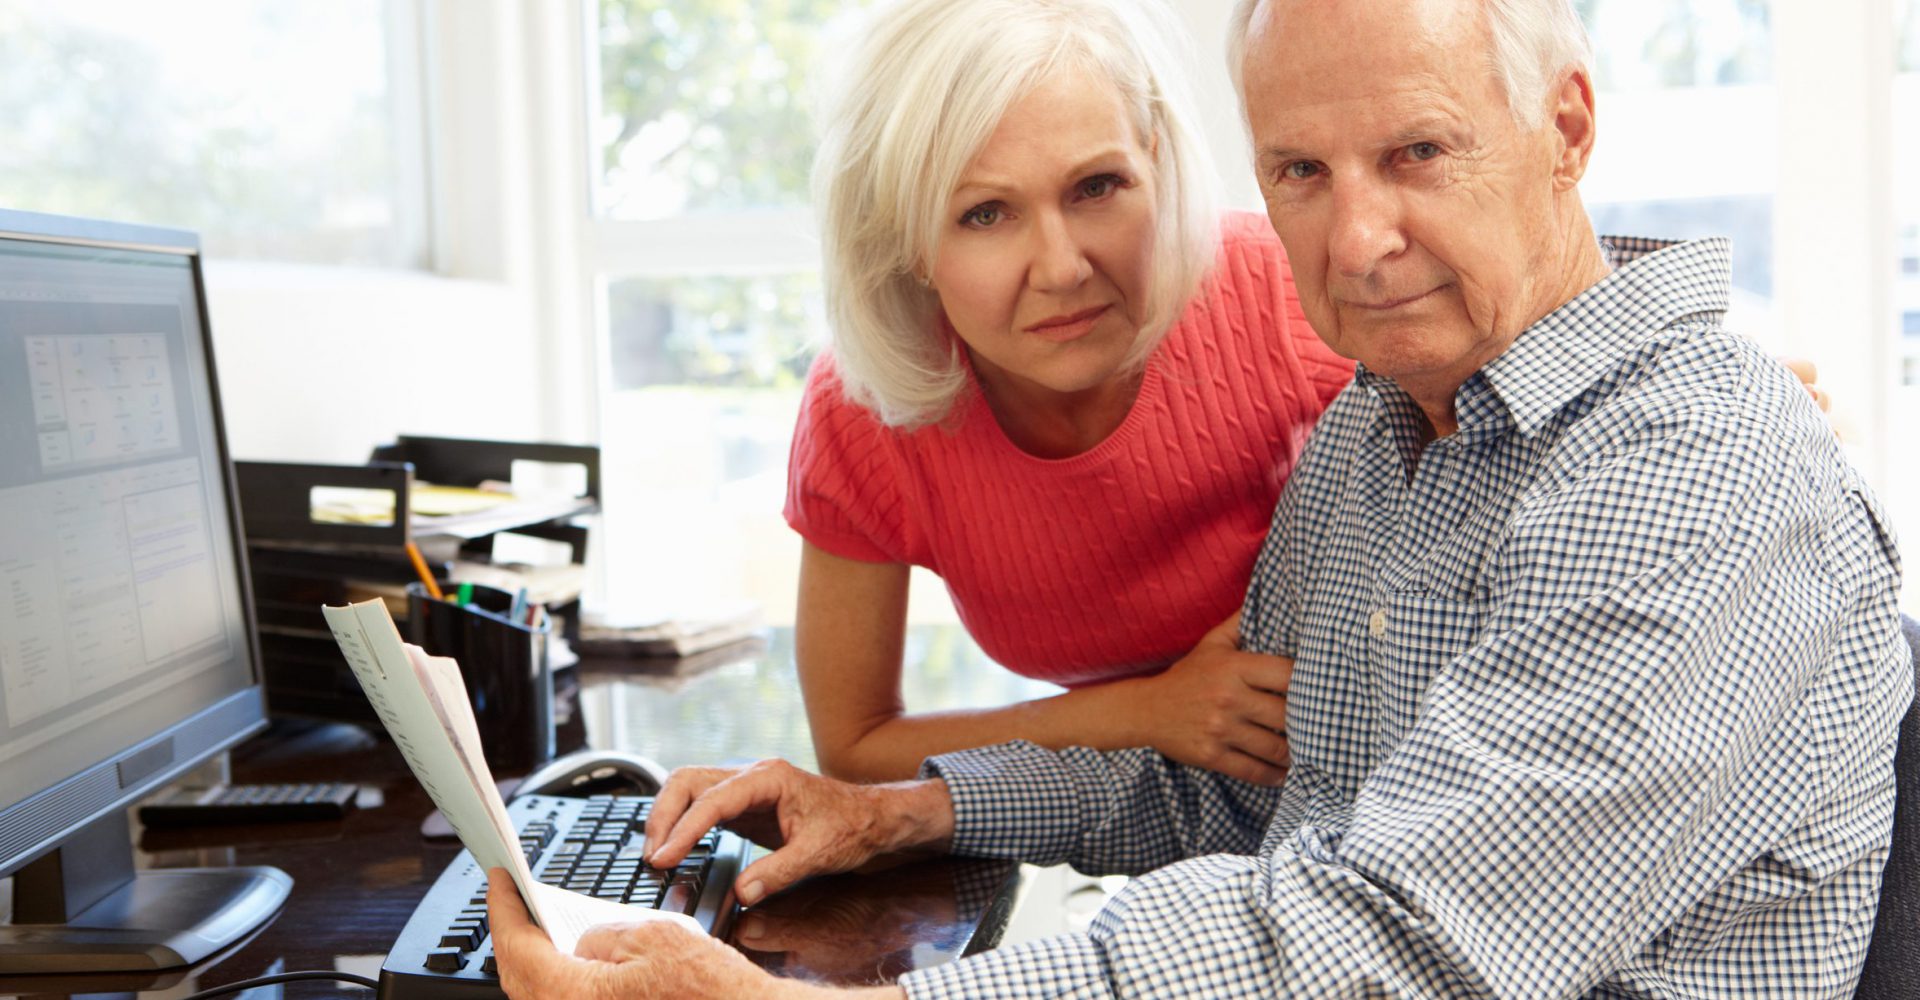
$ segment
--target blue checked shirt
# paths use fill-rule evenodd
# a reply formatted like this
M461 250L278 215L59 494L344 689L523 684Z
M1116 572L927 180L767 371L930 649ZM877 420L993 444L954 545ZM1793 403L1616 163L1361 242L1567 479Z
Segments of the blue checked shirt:
M1137 875L1084 933L1009 947L902 978L912 997L1847 997L1870 936L1892 815L1894 737L1914 684L1894 602L1899 570L1887 523L1801 386L1779 365L1720 325L1730 286L1726 243L1621 241L1609 247L1618 270L1531 328L1457 392L1458 432L1420 448L1418 409L1394 384L1364 370L1322 418L1279 506L1243 612L1244 648L1296 658L1288 709L1294 767L1282 790L1260 789L1141 750L1104 753L1009 744L929 760L955 800L957 851Z

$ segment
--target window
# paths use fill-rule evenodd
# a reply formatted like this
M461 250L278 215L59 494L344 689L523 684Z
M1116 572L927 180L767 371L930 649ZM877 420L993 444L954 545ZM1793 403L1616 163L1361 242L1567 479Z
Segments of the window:
M822 340L814 227L803 201L810 146L808 68L824 49L821 27L866 0L770 0L745 19L725 0L592 0L596 61L590 118L594 261L604 334L602 420L611 507L645 509L644 517L609 516L611 595L656 592L699 577L710 593L754 593L776 622L790 610L797 541L778 519L787 435L804 367ZM1920 296L1920 0L1884 0L1899 22L1890 27L1849 4L1833 8L1759 0L1574 0L1595 41L1602 138L1580 190L1600 232L1676 238L1723 235L1733 238L1734 300L1729 322L1775 351L1814 355L1842 410L1835 418L1899 519L1920 531L1920 466L1903 482L1904 463L1879 460L1896 429L1920 425L1920 385L1888 392L1882 381L1920 383L1920 337L1908 333ZM1891 129L1853 123L1882 91L1858 54L1886 34L1899 53ZM1238 118L1205 119L1230 189L1247 190ZM1201 53L1218 52L1229 4L1181 4ZM679 540L717 531L739 550L718 560L676 550ZM1894 306L1867 314L1865 280L1892 265ZM1899 252L1866 247L1867 219L1898 218ZM1894 203L1866 177L1892 134ZM1223 75L1207 64L1200 75L1209 107L1232 106ZM665 431L709 436L669 454ZM943 587L917 580L912 599L944 598ZM652 523L646 534L611 539L637 520ZM1895 343L1896 365L1870 344ZM912 616L952 616L916 603Z
M1904 401L1920 391L1920 180L1915 177L1920 168L1920 0L1906 0L1896 6L1898 44L1893 98L1896 241L1895 308L1900 318L1898 350L1902 360L1902 390L1897 398ZM1920 417L1920 406L1907 402L1897 406L1894 426L1914 428L1913 417ZM1907 519L1920 529L1920 518Z
M810 353L804 342L824 325L818 276L810 272L764 276L628 277L606 282L609 384L602 403L604 481L609 505L629 514L604 518L609 542L609 590L615 606L634 614L703 614L707 605L748 596L775 620L790 620L798 572L798 543L781 518L788 448Z
M1895 239L1892 287L1894 321L1892 381L1883 430L1890 442L1884 496L1897 530L1901 532L1910 567L1915 548L1912 540L1920 535L1920 464L1908 458L1914 446L1914 431L1920 428L1920 0L1899 0L1894 5L1896 58L1891 105L1893 162L1892 166ZM1920 614L1920 586L1907 585L1904 606L1909 613Z
M744 595L775 623L792 620L800 545L781 517L788 448L807 369L826 336L814 224L806 203L814 139L810 86L833 22L866 0L774 0L754 5L751 18L728 0L596 0L590 146L600 312L605 329L600 414L606 474L607 602L615 615L691 614ZM918 608L943 590L917 583Z
M690 214L801 206L804 202L813 143L805 94L821 48L822 26L853 3L848 0L777 0L756 4L749 18L739 3L711 0L604 0L599 4L600 107L595 138L599 153L599 211L605 218L654 219Z
M206 0L188 8L139 0L100 0L63 4L0 0L0 206L198 229L209 256L418 267L425 258L423 155L416 80L396 77L392 53L406 51L412 6L402 0Z
M1603 135L1581 188L1598 233L1676 238L1726 236L1732 239L1735 294L1729 323L1766 341L1775 332L1772 236L1776 173L1770 0L1578 0L1595 49L1595 84ZM1759 152L1740 156L1701 156L1704 149L1739 149Z

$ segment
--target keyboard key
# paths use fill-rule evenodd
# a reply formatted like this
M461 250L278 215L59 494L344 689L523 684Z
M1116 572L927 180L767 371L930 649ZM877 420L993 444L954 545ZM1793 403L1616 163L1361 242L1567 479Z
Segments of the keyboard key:
M675 883L668 886L655 908L664 912L690 914L696 906L699 898L697 889L693 886L685 883Z
M465 961L464 950L453 947L439 947L427 950L424 966L429 970L445 972L458 971L464 967Z

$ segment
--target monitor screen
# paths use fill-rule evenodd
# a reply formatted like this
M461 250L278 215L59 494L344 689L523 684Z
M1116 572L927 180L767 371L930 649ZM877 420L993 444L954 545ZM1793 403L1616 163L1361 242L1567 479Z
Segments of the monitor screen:
M0 810L157 735L195 713L254 684L236 547L192 256L186 254L0 238L0 762Z
M265 725L244 557L204 307L197 238L188 233L0 210L0 874L14 877L12 921L0 926L0 975L145 970L191 964L234 941L272 916L291 885L284 873L262 868L137 870L126 811L134 801Z

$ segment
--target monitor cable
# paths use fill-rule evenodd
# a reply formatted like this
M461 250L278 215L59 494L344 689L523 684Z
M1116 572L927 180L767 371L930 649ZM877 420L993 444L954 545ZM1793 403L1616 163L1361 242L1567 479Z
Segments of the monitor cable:
M243 980L191 994L180 1000L210 1000L255 988L296 981L328 980L345 982L371 989L378 990L378 981L362 976L335 971L300 971L259 977Z

